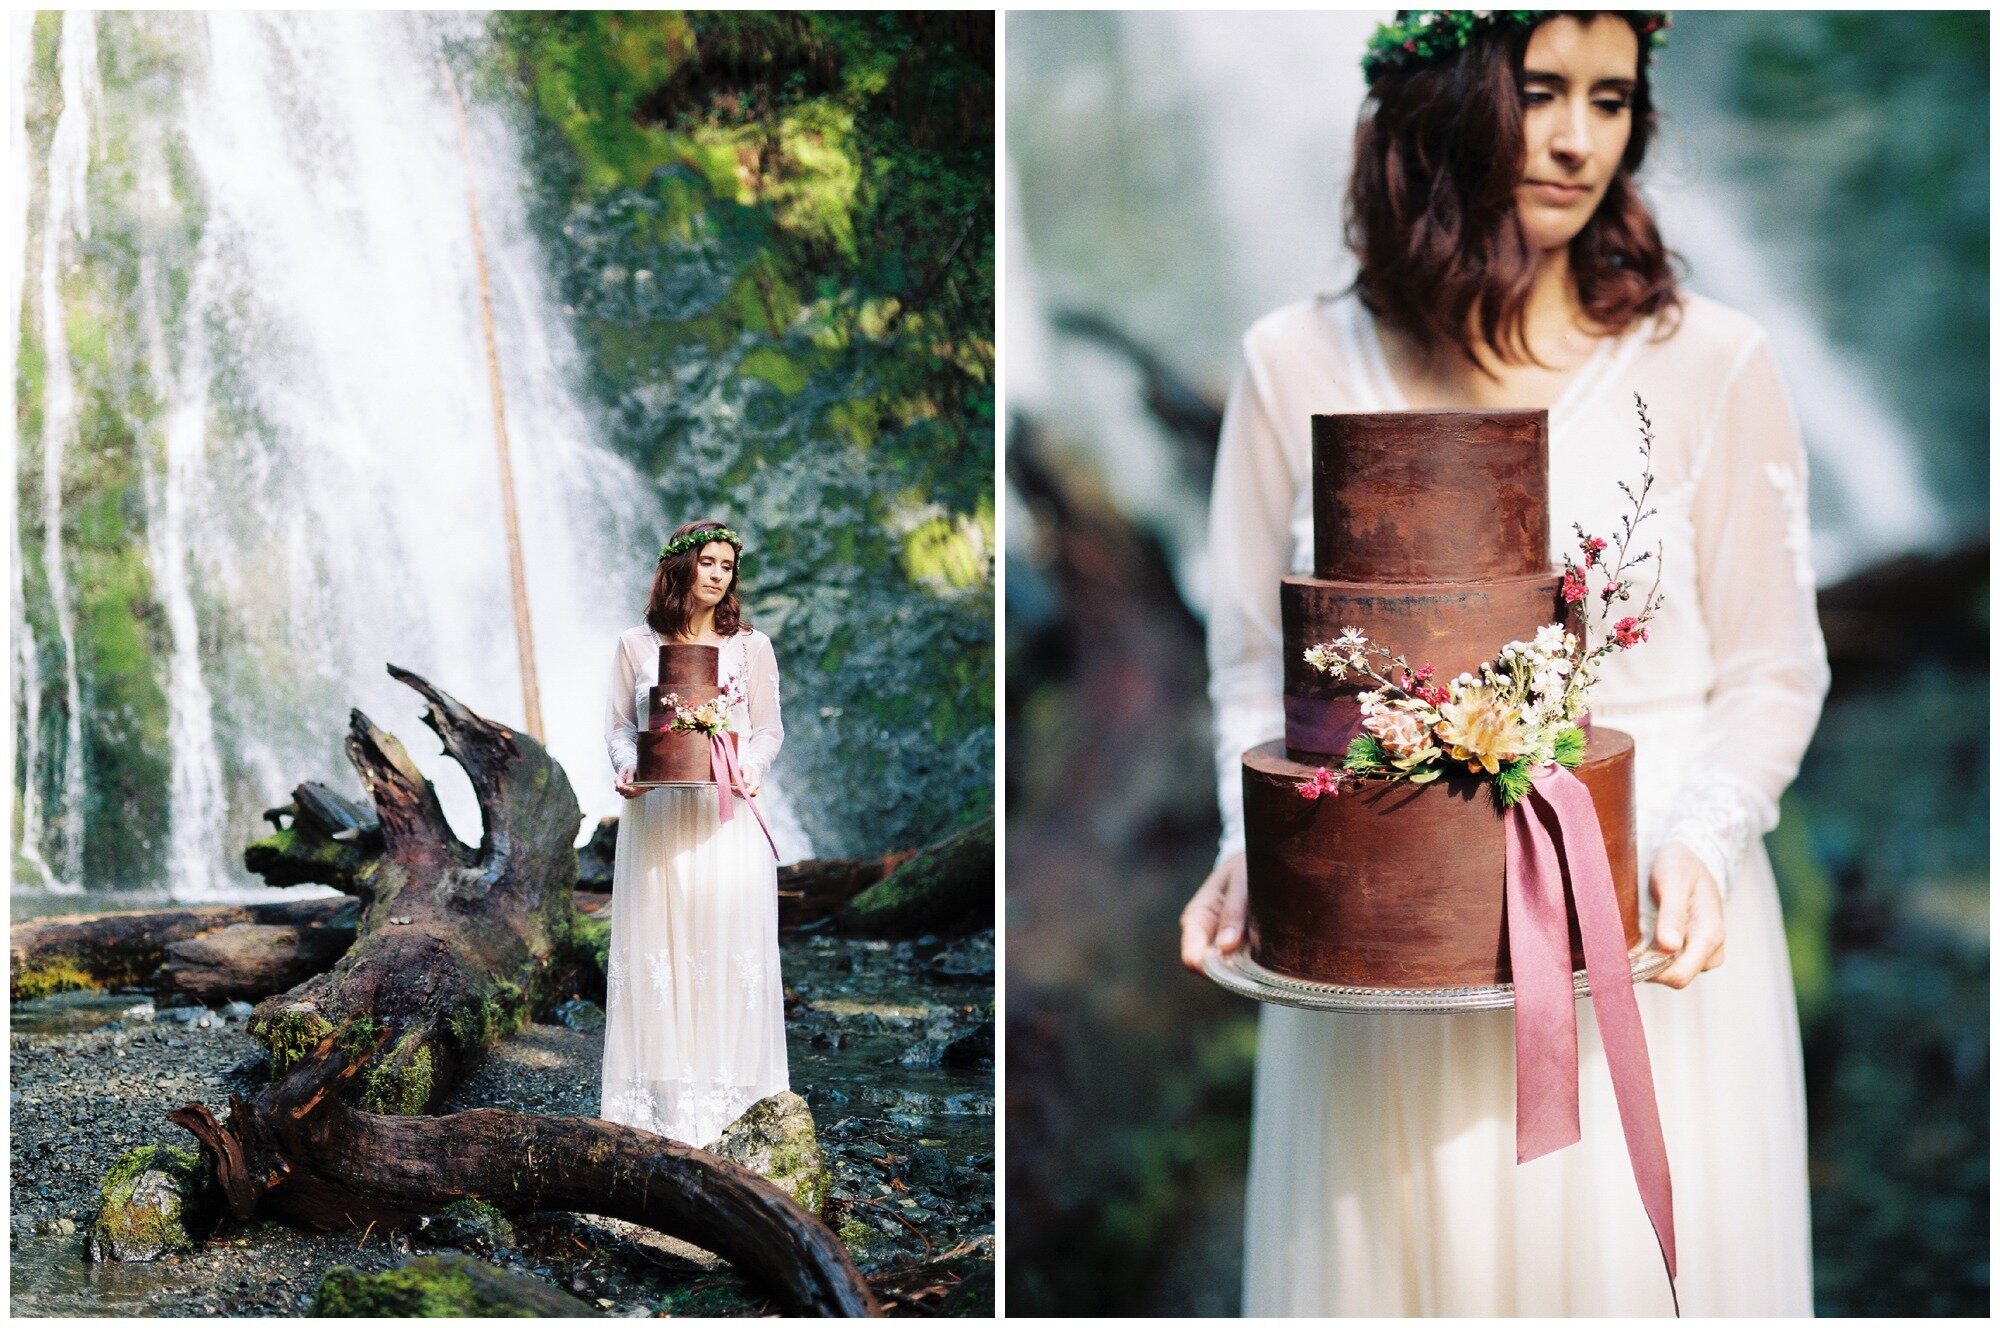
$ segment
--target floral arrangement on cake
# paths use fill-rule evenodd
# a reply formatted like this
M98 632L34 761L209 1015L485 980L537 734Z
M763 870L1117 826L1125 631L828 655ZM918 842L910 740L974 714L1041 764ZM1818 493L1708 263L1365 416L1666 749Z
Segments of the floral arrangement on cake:
M1619 482L1632 506L1613 541L1597 537L1576 526L1576 556L1564 554L1560 594L1566 605L1582 604L1583 638L1556 622L1542 627L1531 640L1508 642L1496 658L1447 682L1437 681L1434 666L1417 666L1349 626L1334 640L1305 650L1306 664L1340 681L1352 676L1375 685L1357 696L1362 723L1338 771L1321 766L1298 786L1302 798L1336 796L1352 779L1377 778L1426 784L1455 769L1488 778L1503 809L1527 795L1533 772L1553 762L1574 770L1584 758L1588 738L1580 722L1603 660L1646 639L1648 625L1661 605L1659 548L1633 553L1632 544L1639 526L1657 510L1646 507L1653 484L1651 426L1643 401L1635 397L1640 422L1642 478L1638 488ZM1653 561L1655 580L1636 611L1609 623L1612 606L1632 600L1634 569ZM1589 641L1590 599L1609 630L1594 646Z
M697 732L711 736L726 732L730 726L730 711L743 702L742 688L733 675L718 695L698 705L687 705L677 693L669 693L662 697L662 704L672 717L667 727L672 731Z

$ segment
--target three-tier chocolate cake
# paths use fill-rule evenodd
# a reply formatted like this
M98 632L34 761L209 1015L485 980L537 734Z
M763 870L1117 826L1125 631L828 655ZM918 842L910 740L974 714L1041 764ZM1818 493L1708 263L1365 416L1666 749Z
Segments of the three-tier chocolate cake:
M1338 797L1301 798L1298 787L1320 766L1338 766L1360 720L1354 697L1367 682L1335 679L1306 665L1304 652L1351 627L1445 679L1471 670L1551 623L1577 628L1551 565L1546 411L1498 410L1319 415L1313 418L1314 575L1284 577L1281 597L1287 737L1247 751L1243 759L1251 959L1263 968L1292 978L1347 987L1425 989L1481 986L1509 982L1504 815L1488 782L1456 773L1427 784L1365 779L1350 783ZM1631 737L1598 725L1577 774L1591 795L1609 856L1628 950L1640 942ZM1583 968L1582 947L1571 915L1572 968Z
M719 685L719 648L711 645L669 643L659 646L657 685L648 690L647 727L638 736L637 784L646 785L715 783L709 735L692 729L674 729L675 703L691 710L710 703L723 693ZM733 732L725 736L733 744L736 738Z

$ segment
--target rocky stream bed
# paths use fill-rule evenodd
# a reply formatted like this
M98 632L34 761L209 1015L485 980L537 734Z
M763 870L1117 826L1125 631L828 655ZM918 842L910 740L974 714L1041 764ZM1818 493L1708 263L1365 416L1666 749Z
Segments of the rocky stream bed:
M11 1011L11 1313L24 1316L308 1315L329 1269L382 1272L448 1244L491 1265L549 1283L605 1316L756 1315L772 1311L762 1295L710 1254L645 1229L579 1214L541 1213L515 1220L510 1245L437 1222L418 1230L313 1233L262 1220L226 1224L196 1250L146 1263L90 1262L85 1250L105 1173L128 1148L155 1142L190 1148L193 1140L163 1119L169 1109L194 1100L221 1111L231 1091L248 1092L263 1076L267 1056L242 1028L249 1007L160 1009L146 995L68 994L15 1003ZM990 931L952 942L865 940L809 929L782 935L791 1085L809 1104L831 1167L831 1197L824 1211L891 1314L990 1314L994 1250L993 939ZM602 1036L587 1007L566 1022L534 1022L501 1044L452 1096L446 1111L497 1106L544 1114L596 1115Z

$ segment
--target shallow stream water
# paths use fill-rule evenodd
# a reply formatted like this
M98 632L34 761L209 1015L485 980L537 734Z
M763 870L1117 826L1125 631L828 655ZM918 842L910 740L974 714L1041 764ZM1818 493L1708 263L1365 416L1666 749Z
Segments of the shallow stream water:
M426 1251L403 1234L308 1233L260 1220L227 1226L198 1250L152 1264L90 1265L83 1256L99 1181L124 1149L149 1142L192 1144L162 1117L172 1107L197 1099L219 1110L231 1091L251 1091L258 1048L236 1020L183 1022L142 996L70 993L12 1005L11 1295L20 1315L305 1314L321 1275L336 1263L374 1271ZM835 1176L828 1221L843 1232L866 1274L889 1275L968 1243L992 1259L994 1129L990 1037L993 996L991 932L952 944L866 940L829 934L786 933L782 938L792 1087L809 1101ZM592 1219L550 1214L516 1220L520 1246L497 1262L557 1284L613 1315L689 1310L692 1295L708 1313L753 1314L763 1305L756 1292L696 1248L663 1238L618 1232ZM447 1110L495 1106L542 1113L595 1115L602 1036L537 1022L501 1044L458 1088ZM984 1061L976 1050L981 1025L989 1025Z

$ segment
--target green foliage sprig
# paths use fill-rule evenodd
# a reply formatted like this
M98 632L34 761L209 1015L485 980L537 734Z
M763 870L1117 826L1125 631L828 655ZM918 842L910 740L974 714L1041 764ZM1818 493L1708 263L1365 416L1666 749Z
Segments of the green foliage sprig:
M1468 46L1479 32L1505 26L1535 24L1557 11L1432 11L1398 11L1394 20L1379 25L1369 42L1361 63L1365 77L1372 82L1384 70L1401 69L1457 54ZM1642 64L1653 50L1664 47L1671 18L1667 11L1638 11L1643 38L1639 51Z

